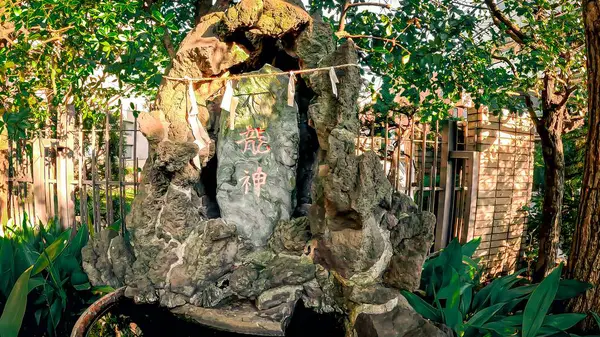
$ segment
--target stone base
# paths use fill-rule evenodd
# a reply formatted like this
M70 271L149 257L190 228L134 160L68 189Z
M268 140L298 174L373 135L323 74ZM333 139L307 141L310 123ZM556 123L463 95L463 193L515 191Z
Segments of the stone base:
M179 315L203 325L220 330L251 335L270 336L285 336L285 328L281 322L275 321L264 317L260 317L257 309L249 303L246 303L218 309L214 308L203 308L187 304L170 310L175 314Z

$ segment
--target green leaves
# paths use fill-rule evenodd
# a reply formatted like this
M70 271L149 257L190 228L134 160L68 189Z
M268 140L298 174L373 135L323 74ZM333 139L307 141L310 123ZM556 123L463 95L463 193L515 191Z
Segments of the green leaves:
M470 272L471 267L480 269L469 256L463 253L474 254L481 240L474 240L461 246L455 238L444 250L428 259L424 264L421 283L427 288L425 299L406 291L402 292L412 307L424 317L434 321L443 323L452 329L457 336L477 337L482 336L517 336L521 337L568 336L565 331L571 328L585 318L586 314L548 314L553 302L560 299L567 299L579 295L590 288L589 284L571 280L560 280L562 265L555 270L539 284L529 284L528 280L521 276L525 271L525 268L512 274L498 278L481 288L477 283L477 279L472 276L479 275L479 270L474 274ZM559 296L559 289L564 293ZM523 310L522 302L526 302Z
M0 335L3 337L17 337L27 305L27 294L36 287L41 285L40 280L30 281L30 277L34 276L50 266L51 262L55 260L62 252L66 246L70 235L70 230L67 230L54 242L44 250L37 260L34 265L21 274L11 291L4 310L0 319Z
M506 303L499 303L483 309L472 316L470 320L466 322L466 326L470 326L480 328L494 316Z
M576 297L585 292L593 287L592 285L586 282L582 282L577 280L570 280L560 280L559 287L556 296L555 300L564 300Z
M406 298L409 303L413 308L417 312L422 316L432 321L441 322L441 315L440 311L432 306L422 299L416 295L410 292L404 290L400 293Z
M40 0L33 2L6 2L5 21L15 25L15 30L7 36L13 42L0 49L0 93L0 101L4 103L1 113L3 117L0 127L6 127L11 138L24 138L44 124L52 110L72 98L78 112L86 116L97 113L97 107L106 107L113 96L122 94L122 90L99 84L98 71L115 77L121 82L131 87L133 96L151 95L156 92L158 84L153 77L163 72L170 60L162 41L166 27L173 32L187 31L194 21L193 11L182 10L189 7L185 1L176 7L169 3L158 3L147 9L142 0L86 1L68 1ZM173 34L172 41L175 49L186 34ZM41 90L52 94L50 103L35 94Z
M546 316L543 321L543 326L552 328L558 331L565 331L571 328L581 321L586 318L587 314L575 313L566 313L564 314L559 314Z
M17 337L24 315L33 315L38 324L44 326L48 336L54 336L68 303L74 299L67 294L74 294L73 290L92 290L86 275L81 269L81 249L87 243L88 237L87 227L81 227L77 234L69 241L71 234L71 230L61 231L51 222L46 226L41 224L36 232L26 219L21 228L13 229L9 237L0 239L0 272L3 276L0 284L3 288L0 292L0 302L5 303L3 312L0 318L0 337ZM9 262L8 257L15 257Z
M535 337L542 326L549 309L556 295L559 286L560 276L562 269L562 264L549 274L539 285L533 292L525 308L523 315L523 337Z
M0 316L0 336L5 337L17 337L19 332L27 304L27 296L29 292L29 280L32 268L29 268L18 278L11 291L3 311L2 316Z

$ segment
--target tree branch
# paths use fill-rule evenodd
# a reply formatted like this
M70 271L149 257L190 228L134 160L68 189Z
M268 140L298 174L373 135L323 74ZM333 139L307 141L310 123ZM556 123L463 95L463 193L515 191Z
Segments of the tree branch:
M583 126L585 124L585 120L584 116L576 116L578 117L572 116L574 117L566 118L564 121L563 131L564 133L568 133Z
M527 36L522 32L520 28L511 21L498 7L495 0L484 0L492 16L492 19L494 23L498 28L503 29L501 23L505 25L508 28L507 33L514 41L521 45L526 45Z
M348 8L360 6L376 6L388 9L391 9L391 4L382 3L366 2L360 2L358 3L354 3L348 4Z
M558 105L559 108L565 105L568 101L572 93L578 89L577 87L568 87L567 86L566 91Z
M534 108L532 99L530 94L526 92L522 92L521 95L524 98L527 109L530 117L535 124L536 126L540 125L540 121L536 113Z
M171 40L169 29L168 30L165 26L163 37L162 38L163 44L168 53L170 58L173 59L175 58L176 54L173 44Z
M396 39L392 39L381 37L361 34L355 35L350 34L344 31L340 32L337 32L336 35L339 38L362 38L379 40L384 41L390 43L394 46L398 46L410 54L410 51L408 50L399 43Z
M509 58L502 56L494 54L493 54L490 56L494 59L505 62L506 63L509 65L513 73L518 80L520 77L515 65L512 62Z
M376 6L385 8L390 9L391 5L390 4L386 4L370 2L365 2L353 3L349 2L352 0L346 0L343 6L341 13L339 25L338 32L344 32L345 30L346 19L348 10L353 7L364 6Z

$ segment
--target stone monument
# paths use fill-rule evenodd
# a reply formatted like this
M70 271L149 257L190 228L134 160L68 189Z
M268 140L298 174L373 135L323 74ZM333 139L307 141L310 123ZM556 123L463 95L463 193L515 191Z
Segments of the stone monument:
M160 87L154 110L139 117L141 129L150 142L150 155L143 172L143 182L127 220L127 234L123 237L106 228L84 248L84 267L92 283L126 288L125 294L139 303L156 303L179 315L219 329L258 335L283 335L298 301L318 312L336 312L346 317L347 336L449 336L446 332L413 312L399 290L414 290L419 286L420 270L433 241L434 215L419 212L409 197L394 192L374 152L355 156L355 140L359 129L357 101L361 83L358 66L344 66L334 69L339 80L335 95L327 71L295 75L295 100L288 104L288 74L243 78L230 82L235 103L228 111L220 109L227 82L219 78L244 74L266 74L357 63L357 52L351 40L336 47L328 24L317 16L310 16L299 4L282 0L243 0L228 9L204 16L182 43ZM207 134L210 142L199 151L189 119L190 102L197 101L198 121ZM184 78L216 78L192 84L193 100L188 99L189 85Z

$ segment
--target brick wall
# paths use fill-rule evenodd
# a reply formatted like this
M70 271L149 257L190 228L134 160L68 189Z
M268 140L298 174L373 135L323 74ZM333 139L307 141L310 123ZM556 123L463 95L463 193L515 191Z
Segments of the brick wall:
M479 178L476 209L474 236L481 237L482 242L474 257L481 257L488 274L492 276L501 273L514 271L526 234L527 215L522 206L528 206L531 196L533 173L534 128L527 115L520 116L513 114L503 114L496 116L484 110L470 109L468 115L468 135L467 139L468 149L479 151Z

